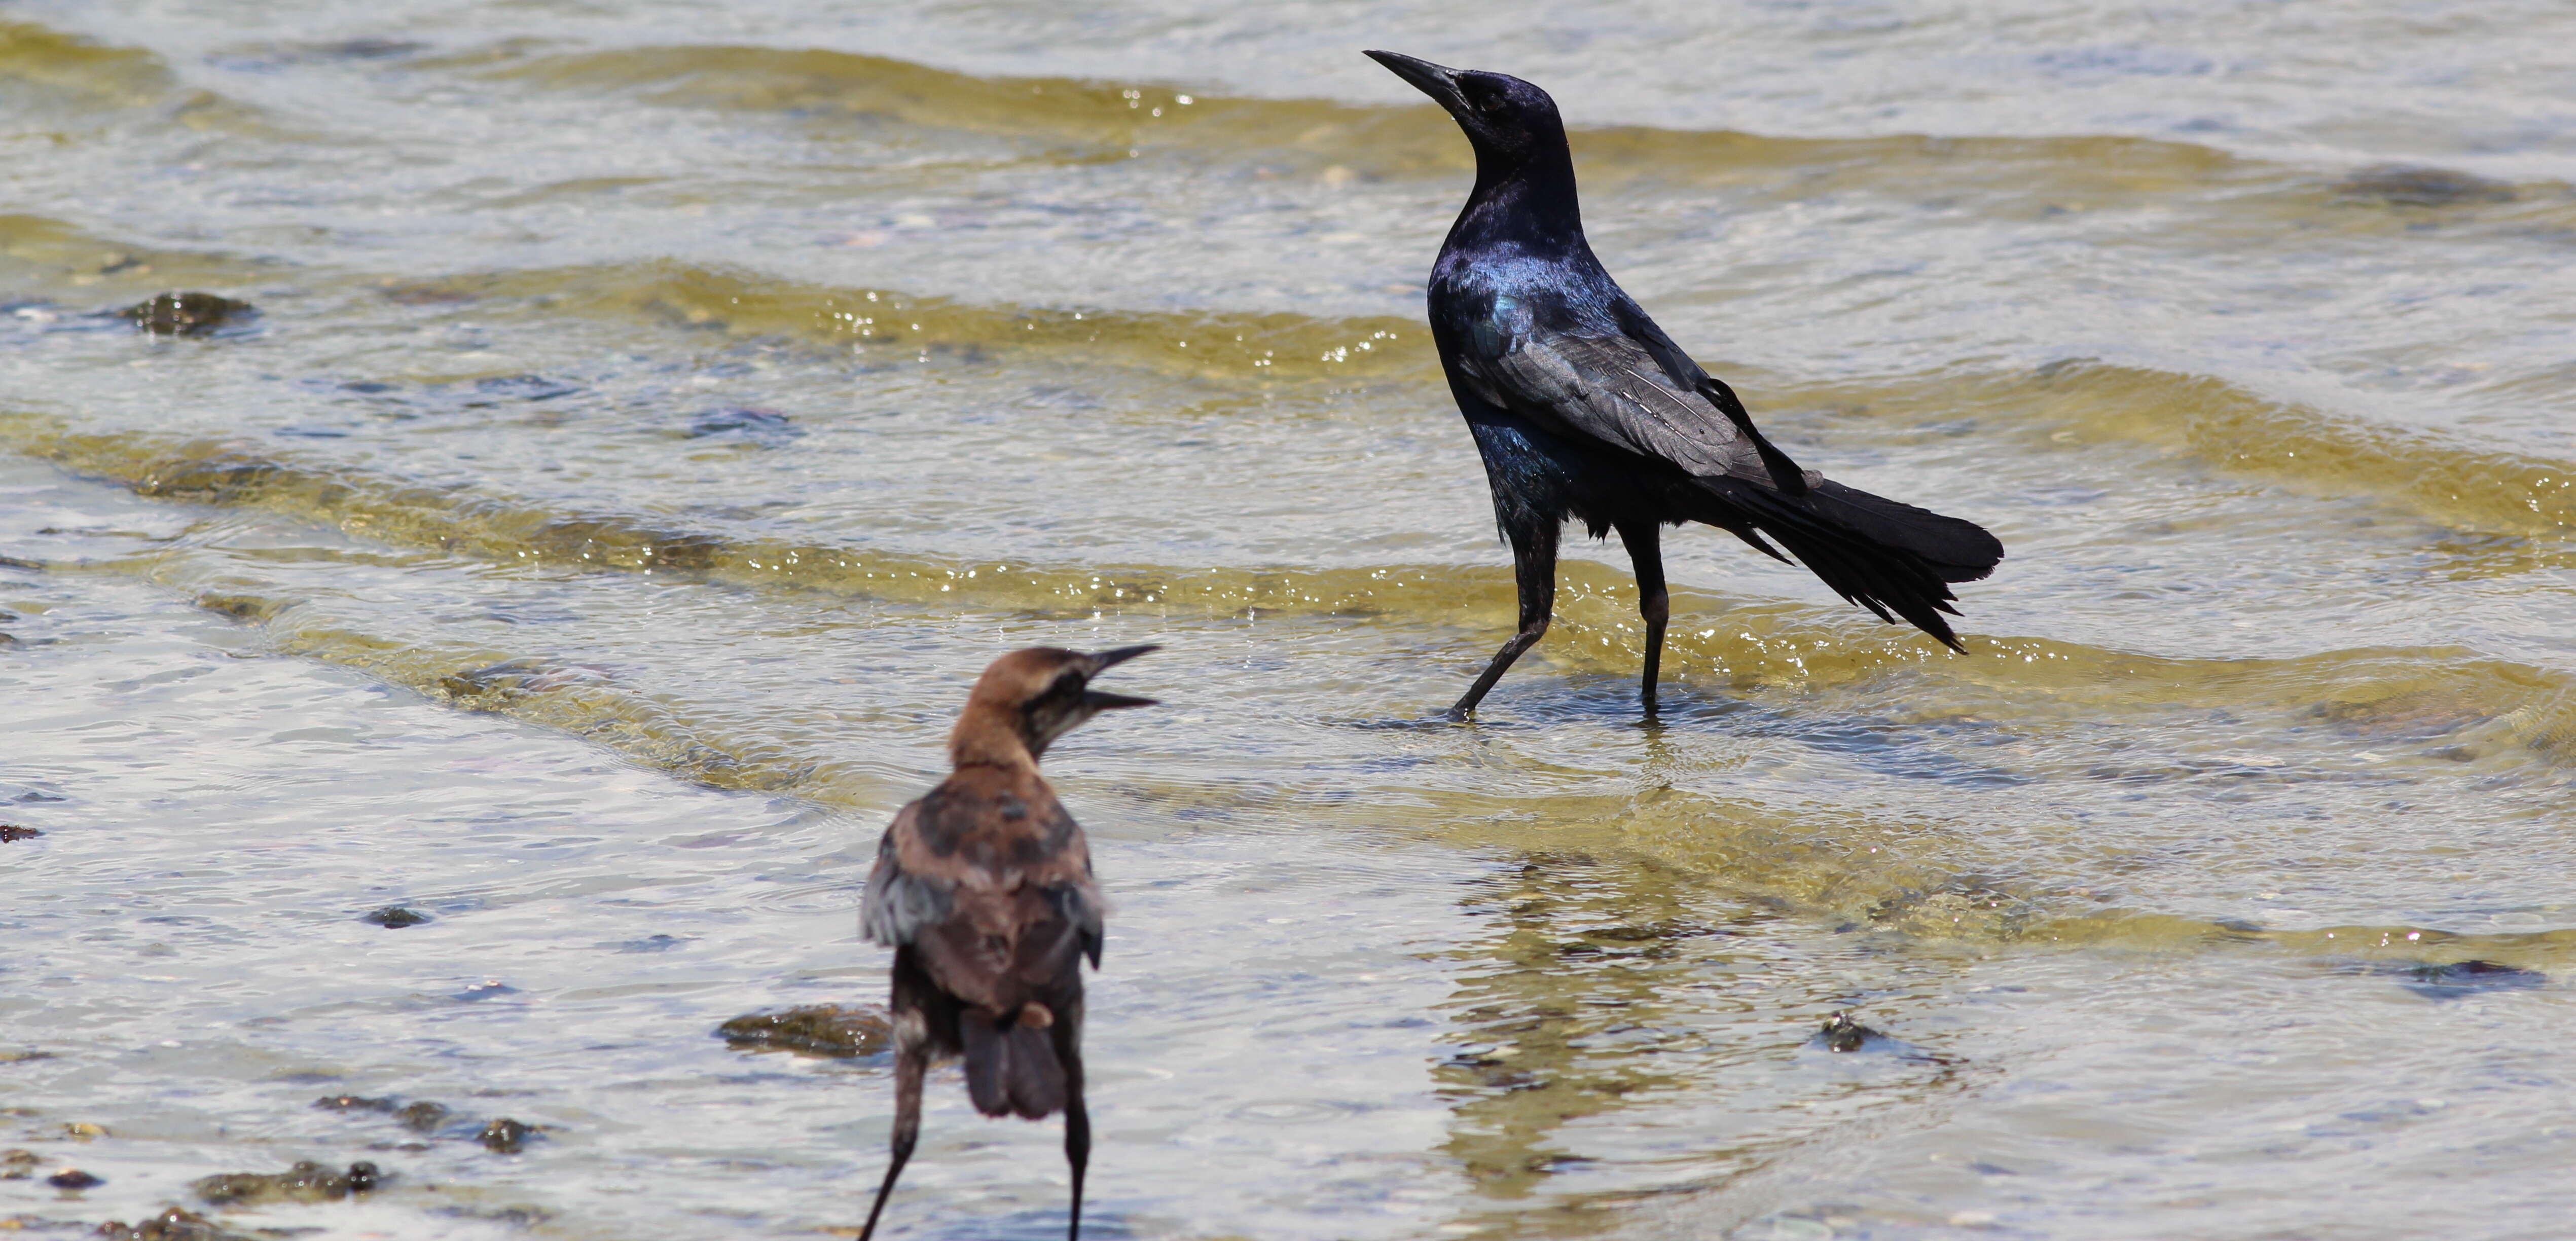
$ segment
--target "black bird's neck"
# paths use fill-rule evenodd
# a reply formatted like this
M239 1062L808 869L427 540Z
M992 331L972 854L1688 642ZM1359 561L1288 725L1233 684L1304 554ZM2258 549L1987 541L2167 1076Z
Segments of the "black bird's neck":
M1588 251L1582 227L1575 179L1568 151L1560 144L1552 151L1507 165L1480 153L1478 178L1465 206L1451 230L1444 248L1452 251L1513 246L1538 256L1565 255Z

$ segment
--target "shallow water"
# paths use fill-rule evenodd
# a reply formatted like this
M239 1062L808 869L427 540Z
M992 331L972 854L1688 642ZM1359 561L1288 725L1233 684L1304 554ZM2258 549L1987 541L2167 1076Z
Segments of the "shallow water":
M855 941L856 891L885 817L939 774L941 736L974 672L1010 646L1164 643L1117 680L1168 705L1095 723L1050 756L1117 908L1093 999L1094 1231L1135 1237L2558 1237L2576 1084L2560 1066L2576 966L2576 401L2576 9L2237 5L2186 13L2070 4L1540 7L936 4L853 12L778 3L235 4L112 0L0 8L0 701L0 820L44 832L0 847L0 1143L107 1179L80 1195L0 1180L0 1221L63 1236L186 1201L196 1176L372 1158L396 1178L366 1200L225 1214L326 1238L814 1235L858 1221L882 1164L890 1065L729 1051L714 1027L754 1009L879 998L884 956ZM1633 593L1617 546L1576 545L1557 627L1466 729L1433 722L1511 625L1509 564L1420 322L1420 282L1470 174L1463 141L1360 46L1524 73L1564 103L1604 260L1811 467L1990 525L2011 559L1965 594L1967 657L1872 620L1712 531L1671 536L1676 621L1662 724L1639 726ZM1058 1236L1064 1185L1054 1126L981 1123L947 1082L890 1218L898 1237ZM201 338L155 339L101 313L180 287L254 302L260 316ZM343 1093L444 1103L444 1130L312 1105ZM485 1152L467 1118L542 1126L520 1155ZM1886 1034L1846 1055L1815 1036L1840 1008ZM434 920L393 931L357 919L394 903Z

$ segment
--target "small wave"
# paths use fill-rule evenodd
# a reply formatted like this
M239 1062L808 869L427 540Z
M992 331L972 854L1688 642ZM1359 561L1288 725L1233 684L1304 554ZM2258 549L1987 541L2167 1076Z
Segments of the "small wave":
M237 289L274 274L274 266L213 253L145 246L104 237L61 220L33 214L0 214L0 286L12 293L63 299L69 306L83 310L103 310L177 287Z
M1514 596L1506 570L1433 565L1338 569L1059 565L961 560L857 546L756 537L633 513L558 510L524 499L425 485L234 443L136 434L71 433L46 417L0 418L0 442L153 497L254 508L335 527L353 536L500 563L619 570L773 590L818 591L929 607L1056 616L1107 614L1210 617L1379 616L1413 624L1507 630ZM1766 686L1854 686L1894 673L1939 675L1956 690L1993 695L2008 713L2224 704L2317 715L2365 731L2379 714L2416 712L2426 702L2470 703L2443 729L2473 753L2529 752L2576 760L2576 681L2556 672L2482 658L2467 649L2340 650L2287 659L2174 659L2034 638L1971 638L1972 657L1956 659L1914 632L1807 605L1747 601L1677 590L1667 651L1676 672L1748 690ZM1632 585L1617 569L1573 560L1562 570L1557 623L1541 653L1550 662L1631 676L1643 650ZM2131 774L2143 779L2190 779L2189 768Z
M153 109L187 130L219 129L275 137L284 135L266 126L259 110L220 93L186 87L160 56L142 49L107 45L31 23L0 21L0 81L7 84L10 122L46 121L73 130Z
M2576 532L2576 464L2446 443L2424 433L2359 422L2257 395L2218 379L2072 359L2043 367L2028 381L2033 413L2062 423L2080 435L2107 435L2184 447L2225 469L2265 473L2300 487L2336 496L2362 493L2384 496L2466 529L2530 536Z
M991 351L1061 351L1172 374L1236 381L1439 381L1427 330L1408 319L1068 309L978 304L893 291L835 288L669 262L471 275L392 290L395 296L524 300L535 313L648 317L691 328L796 338L902 355ZM2260 395L2219 378L2073 358L2017 374L1917 374L1759 393L1765 409L1838 402L1857 391L1893 409L1947 417L1971 408L1984 418L2077 437L2112 437L2185 448L2225 470L2266 474L2323 495L2377 495L2466 530L2526 537L2576 533L2576 463L2447 442L2433 434L2363 421Z
M386 287L385 296L426 304L517 300L537 314L648 319L687 329L798 339L849 349L861 357L1013 351L1077 351L1086 358L1154 369L1160 373L1252 379L1361 379L1405 375L1429 381L1437 376L1426 329L1409 320L1393 318L1324 319L1284 313L1160 312L977 304L886 289L836 288L665 260L638 264L468 274Z
M74 115L148 107L160 103L178 87L175 76L158 56L141 49L110 46L29 23L0 21L0 77L11 82L11 109L32 108Z
M1234 96L1159 83L974 75L886 57L811 49L713 45L649 47L548 55L509 49L461 61L492 77L547 89L627 92L655 104L949 131L1076 148L1087 156L1121 157L1160 149L1212 154L1231 162L1322 175L1332 185L1372 177L1455 176L1473 170L1472 155L1449 120L1427 104L1355 105L1331 100ZM2265 199L2289 193L2307 214L2330 204L2362 201L2449 206L2565 196L2437 169L2368 167L2321 183L2312 171L2187 142L2116 135L1888 135L1808 138L1628 125L1589 126L1576 115L1569 137L1588 186L1634 179L1689 183L1781 181L1784 192L1812 196L1868 188L2045 211L2146 198L2198 197L2226 210L2279 211Z
M1418 110L1355 106L1324 101L1226 98L1160 85L1110 83L1060 78L979 77L888 58L832 51L735 46L672 46L541 56L486 70L489 76L557 89L632 91L657 104L853 119L1060 143L1118 152L1147 143L1362 160L1373 170L1463 166L1453 131Z

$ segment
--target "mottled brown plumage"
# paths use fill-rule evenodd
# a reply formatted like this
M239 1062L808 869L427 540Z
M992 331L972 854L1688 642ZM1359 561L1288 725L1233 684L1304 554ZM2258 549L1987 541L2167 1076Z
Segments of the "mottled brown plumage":
M1062 1110L1073 1191L1067 1238L1077 1239L1089 1140L1079 1041L1083 1015L1082 958L1099 965L1103 910L1082 832L1039 773L1037 760L1052 741L1102 710L1150 705L1153 701L1091 690L1087 682L1101 670L1157 648L1146 645L1092 654L1049 648L1022 649L993 662L979 680L949 740L953 774L926 795L901 809L885 834L863 901L861 926L868 940L895 948L893 995L897 1106L890 1165L861 1235L867 1241L918 1136L923 1075L934 1059L963 1056L970 1098L983 1114L1038 1119Z

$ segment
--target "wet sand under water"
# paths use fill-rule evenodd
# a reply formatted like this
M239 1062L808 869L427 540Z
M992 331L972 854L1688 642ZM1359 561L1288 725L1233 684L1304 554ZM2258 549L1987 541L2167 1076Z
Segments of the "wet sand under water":
M0 1146L36 1156L0 1188L0 1227L67 1237L185 1203L231 1229L345 1238L819 1235L857 1223L883 1164L889 1062L732 1049L714 1031L746 1012L879 999L885 959L855 939L856 894L885 817L939 774L943 733L975 671L1011 646L1165 644L1118 678L1168 705L1095 723L1049 755L1116 907L1092 1005L1094 1235L1169 1237L2558 1237L2576 1089L2563 1067L2576 965L2576 440L2568 433L2576 199L2551 8L2463 11L2435 26L2331 6L2223 20L2022 6L1984 18L1774 9L1685 17L1608 7L1580 34L1537 8L1369 26L1333 8L947 6L823 16L784 3L233 7L21 4L0 23L0 572L0 822L43 833L0 842ZM1965 594L1967 657L1872 620L1712 531L1667 538L1677 591L1665 716L1636 719L1634 595L1618 548L1571 544L1558 625L1465 729L1435 719L1511 625L1509 565L1419 319L1420 281L1469 175L1455 131L1349 49L1366 44L1527 73L1566 103L1595 241L1614 270L1810 466L1992 526L2012 558ZM981 1123L946 1081L889 1218L894 1236L1060 1236L1064 1187L1055 1126ZM368 1159L386 1182L338 1201L207 1204L198 1178ZM257 307L200 335L153 336L109 312L181 288ZM1843 1009L1882 1034L1842 1053L1818 1034ZM514 1154L478 1139L500 1117L531 1127ZM345 1096L446 1108L418 1125Z

